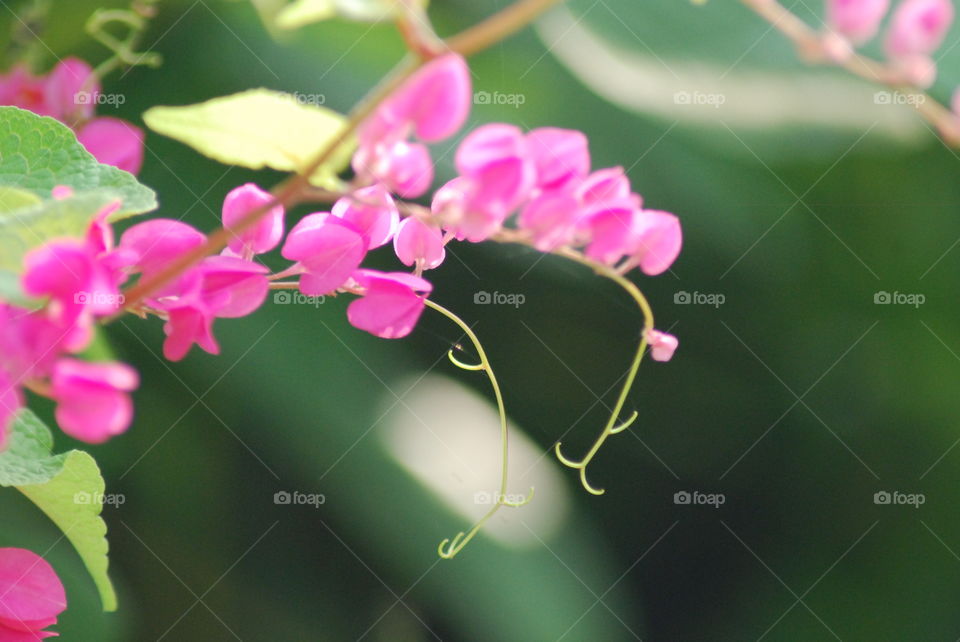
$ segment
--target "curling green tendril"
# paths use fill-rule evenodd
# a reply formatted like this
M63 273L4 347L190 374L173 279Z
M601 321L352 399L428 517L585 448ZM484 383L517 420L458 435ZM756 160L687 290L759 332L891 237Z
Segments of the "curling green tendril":
M130 67L142 65L156 68L162 63L162 57L157 52L136 52L139 42L156 10L154 6L158 0L135 0L131 5L131 9L99 9L90 16L85 25L86 32L93 38L109 49L114 54L98 66L94 71L94 76L100 78L117 69L124 66ZM108 32L107 25L119 25L126 28L126 36L121 39Z
M493 505L487 513L467 532L462 531L452 538L445 539L438 545L438 553L441 558L452 559L465 547L499 509L504 506L517 508L530 502L534 493L534 487L530 488L529 494L519 503L506 500L508 477L508 427L503 397L496 377L481 343L471 328L461 319L452 312L427 298L425 304L454 322L468 337L476 350L480 360L478 364L465 363L456 357L452 348L448 352L448 357L453 364L466 371L485 372L495 393L500 420L502 451L502 465L500 491Z
M624 405L635 380L638 370L647 347L647 333L654 328L653 314L648 302L637 286L614 269L585 257L578 252L561 250L558 254L591 268L599 275L610 279L622 287L636 302L644 317L644 326L639 346L615 406L603 431L584 457L579 461L571 460L562 454L560 441L555 444L555 453L560 462L569 467L579 471L582 484L587 491L595 495L602 495L606 490L592 486L586 477L586 469L608 437L626 430L639 416L635 410L624 422L618 423Z

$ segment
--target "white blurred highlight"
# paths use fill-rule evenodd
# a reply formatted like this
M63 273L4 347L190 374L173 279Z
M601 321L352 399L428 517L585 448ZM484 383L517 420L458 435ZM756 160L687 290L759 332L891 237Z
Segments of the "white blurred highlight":
M853 78L838 70L766 72L742 67L658 58L616 46L585 26L567 9L559 7L543 17L536 25L537 33L555 57L585 85L600 96L624 109L656 115L669 120L746 129L761 129L788 125L815 126L863 131L870 128L900 140L917 140L929 135L920 118L911 108L877 104L876 93L887 88ZM690 96L703 96L703 101L689 100ZM688 101L676 100L686 92ZM710 100L710 96L723 96L721 100Z
M501 444L499 419L494 405L470 389L446 377L431 374L427 376L392 409L381 424L380 435L388 451L398 463L463 521L460 530L467 531L493 504L481 502L500 490ZM541 545L537 537L546 540L566 521L570 497L557 463L550 453L546 454L514 425L510 425L508 499L528 495L531 486L535 486L535 495L530 503L519 508L503 507L489 520L479 536L489 536L502 546L514 548L533 548ZM415 380L399 381L395 389L406 390ZM439 538L452 537L457 533L438 533ZM392 397L384 400L389 405L395 401Z

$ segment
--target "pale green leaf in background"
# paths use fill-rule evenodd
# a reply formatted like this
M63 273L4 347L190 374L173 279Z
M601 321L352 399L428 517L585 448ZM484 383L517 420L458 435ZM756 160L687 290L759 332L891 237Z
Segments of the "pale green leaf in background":
M222 163L256 169L267 167L281 171L298 172L338 136L346 125L346 118L341 114L291 95L265 89L254 89L192 105L176 107L160 106L149 109L142 117L152 130L187 144L199 152ZM336 184L336 173L347 166L355 144L353 140L339 147L329 162L319 169L311 181L317 185L330 186Z
M373 22L389 19L395 16L402 7L396 0L295 0L278 13L275 24L280 29L295 29L310 24L339 16L351 20ZM422 0L419 4L423 7L427 5L427 0Z

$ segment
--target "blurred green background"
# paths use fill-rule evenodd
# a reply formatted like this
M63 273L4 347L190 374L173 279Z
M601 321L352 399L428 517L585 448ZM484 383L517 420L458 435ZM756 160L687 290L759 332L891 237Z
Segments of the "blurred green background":
M129 319L108 328L115 352L143 372L135 426L127 435L92 449L122 507L105 509L121 611L104 616L76 555L39 512L13 492L0 493L0 543L45 551L67 584L70 607L59 628L65 641L216 640L956 640L960 634L960 528L959 493L960 281L960 162L897 98L828 70L811 70L797 63L789 45L737 2L713 0L704 8L673 0L576 0L540 23L471 60L476 91L523 97L521 105L477 104L471 121L578 128L590 136L595 167L623 165L649 207L674 211L683 221L686 247L671 272L654 279L635 277L654 307L659 326L680 336L680 349L670 364L645 363L626 407L641 412L631 432L610 439L588 471L605 496L590 497L550 454L539 460L546 492L514 515L513 538L481 535L454 561L437 561L436 544L469 524L455 506L399 463L389 444L398 433L426 465L451 466L448 442L492 420L453 394L439 430L410 422L447 377L491 400L483 377L455 370L442 356L461 336L445 319L428 313L409 340L376 340L345 323L343 299L316 306L268 304L252 318L217 323L221 357L195 352L180 364L160 360L161 323ZM561 438L570 457L586 451L605 421L636 342L641 319L624 292L569 263L515 247L460 246L434 274L435 299L475 325L499 374L510 415L540 455ZM274 40L247 1L165 0L144 41L165 63L106 78L105 90L127 97L117 114L140 124L140 113L156 104L189 104L256 86L323 96L327 106L345 112L403 53L394 29L334 20ZM213 230L225 192L245 181L274 185L281 176L227 168L152 133L141 180L159 192L162 214ZM106 55L80 28L93 8L123 3L57 0L44 37L48 65L69 53L97 62ZM440 34L452 34L507 4L504 0L435 0L430 11ZM955 28L943 50L935 96L946 101L960 76L960 33ZM523 294L523 306L475 305L479 291ZM723 493L723 506L677 504L675 492ZM321 507L275 504L279 491L324 495ZM876 504L875 492L923 494L923 506ZM497 445L465 450L466 465L497 465ZM924 295L922 306L874 303L882 292ZM453 141L436 149L441 177L450 177ZM4 2L2 34L26 2ZM372 265L399 269L386 249ZM530 482L516 475L510 487L523 493ZM701 304L705 295L722 295L722 305Z

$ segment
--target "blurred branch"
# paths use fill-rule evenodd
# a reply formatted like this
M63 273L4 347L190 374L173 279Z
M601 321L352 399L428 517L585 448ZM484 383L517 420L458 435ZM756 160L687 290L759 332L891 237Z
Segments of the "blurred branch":
M891 66L863 55L852 49L850 44L832 32L818 32L776 0L740 0L747 6L793 42L801 59L812 64L823 64L837 66L859 77L874 83L878 83L914 97L910 102L922 117L934 126L947 144L956 147L960 147L960 118L948 108L934 99L923 90L907 82L900 71Z

